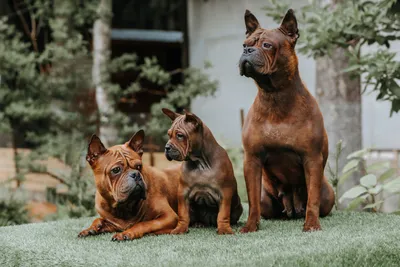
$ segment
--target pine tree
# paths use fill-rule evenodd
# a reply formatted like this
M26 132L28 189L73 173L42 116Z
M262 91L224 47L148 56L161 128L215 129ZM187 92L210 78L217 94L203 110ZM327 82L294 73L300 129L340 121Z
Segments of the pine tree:
M212 80L199 69L186 69L167 72L158 63L156 58L146 58L140 61L136 54L125 54L103 65L100 72L103 77L96 77L93 85L92 68L92 54L90 50L90 30L103 13L99 12L99 0L78 1L72 0L57 0L53 2L44 0L33 0L27 2L26 6L15 6L17 19L12 21L3 17L0 21L0 128L2 132L8 131L13 137L16 156L16 180L21 183L28 172L46 173L68 186L68 193L64 196L56 196L62 205L61 212L68 216L83 216L92 215L94 211L94 189L93 180L84 159L88 138L100 129L111 126L118 130L117 142L125 141L136 131L141 128L158 140L165 138L169 123L161 113L161 107L174 108L188 107L192 98L203 95L210 95L216 90L217 82ZM143 80L163 87L164 96L160 102L151 107L151 118L148 123L140 125L117 108L121 98L129 97L134 98L136 93L145 90L142 85ZM111 83L109 78L112 72L134 70L138 73L137 80L127 88ZM41 160L49 157L54 157L62 161L71 171L64 173L54 173L41 164ZM96 102L96 86L102 86L109 103L108 114L102 114ZM17 138L21 139L32 148L31 153L23 157L17 153ZM172 82L173 75L182 75L184 82L177 84ZM106 124L100 119L99 114L107 117Z

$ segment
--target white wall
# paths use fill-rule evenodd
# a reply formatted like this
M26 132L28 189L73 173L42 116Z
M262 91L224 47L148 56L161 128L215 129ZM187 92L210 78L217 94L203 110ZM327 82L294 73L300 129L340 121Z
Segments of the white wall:
M211 76L219 81L219 88L214 98L199 98L192 102L192 111L200 116L213 132L218 139L235 146L241 145L240 121L239 109L243 108L246 114L253 101L256 94L256 88L253 81L239 75L238 63L242 50L242 44L245 38L244 13L246 8L251 10L257 17L262 27L267 28L273 28L278 25L265 16L265 12L261 8L267 4L265 0L249 0L245 1L235 0L189 0L188 8L189 26L189 42L190 62L191 66L202 68L205 60L212 62L213 67L209 72ZM364 95L362 116L363 130L363 144L368 147L387 148L400 148L400 121L400 115L395 115L389 119L389 113L390 107L389 103L379 103L375 101L374 95ZM315 61L298 53L301 77L311 92L315 93ZM299 6L304 0L299 0L293 7Z

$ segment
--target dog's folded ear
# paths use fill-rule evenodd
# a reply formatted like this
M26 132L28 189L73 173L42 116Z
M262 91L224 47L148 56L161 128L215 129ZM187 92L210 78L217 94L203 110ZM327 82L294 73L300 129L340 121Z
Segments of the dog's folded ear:
M246 28L246 37L250 36L253 32L259 28L260 28L260 25L256 17L248 10L246 10L245 13L244 17Z
M202 126L202 122L201 119L194 114L186 111L187 110L184 110L185 114L185 119L183 120L187 123L190 123L194 125L195 127L196 128L200 126Z
M162 112L166 115L173 121L179 116L182 115L166 108L162 108Z
M91 165L95 164L94 163L100 155L104 154L107 150L103 144L100 139L97 135L93 134L91 138L89 143L88 148L86 159L89 163Z
M299 36L297 20L292 9L289 9L283 19L280 26L280 30L286 35L293 39L295 41L297 40Z
M143 130L139 130L139 131L135 133L127 143L129 147L141 156L143 155L143 147L144 139L145 135Z

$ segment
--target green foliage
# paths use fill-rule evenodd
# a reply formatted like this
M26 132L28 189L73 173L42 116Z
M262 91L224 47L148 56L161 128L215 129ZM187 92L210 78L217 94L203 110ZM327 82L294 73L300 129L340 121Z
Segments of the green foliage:
M2 188L0 192L0 226L4 226L22 224L29 222L28 218L28 214L25 205L26 205L26 201L21 195L22 192L13 192L10 190Z
M360 179L359 185L354 186L344 193L339 200L340 203L344 199L352 199L347 209L353 210L361 206L366 210L375 212L379 212L388 194L400 194L400 176L396 177L396 170L390 167L390 162L384 161L374 163L370 165L366 165L364 158L369 151L367 148L359 151L354 152L347 157L348 161L342 171L342 175L338 183L343 183L350 175L357 171L361 172L363 175ZM381 193L387 193L384 195Z
M51 98L51 93L41 86L44 80L40 78L37 66L37 55L29 50L29 44L23 43L21 34L17 32L14 26L8 24L6 19L2 18L0 21L0 75L1 79L0 88L0 97L1 101L0 110L0 128L11 132L20 130L20 128L27 127L29 123L34 123L46 119L51 115L49 103ZM42 134L41 129L37 129L37 133Z
M138 64L138 58L136 54L125 54L112 60L109 65L108 72L112 74L121 71L136 71L138 74L135 81L130 84L127 88L123 88L117 84L113 83L105 83L104 86L109 94L112 98L115 106L120 101L121 97L134 98L137 93L151 90L142 86L143 82L150 82L161 88L157 93L165 96L162 99L151 106L151 112L150 117L145 124L140 125L136 122L132 121L124 114L115 110L113 114L108 114L110 120L119 130L121 142L126 141L133 133L140 129L144 129L147 135L151 135L156 140L160 140L165 141L167 137L166 133L170 125L170 121L161 111L162 108L174 109L188 107L191 100L199 96L209 96L214 94L218 85L217 81L213 80L203 71L199 69L191 68L181 70L165 71L158 63L157 58L144 58L144 63ZM175 75L182 75L183 83L175 84L171 81ZM209 64L205 64L205 68L211 67Z
M31 157L38 159L40 155L48 157L49 156L59 159L71 169L62 173L51 173L55 176L68 188L67 192L62 194L55 194L48 196L50 202L56 203L58 207L56 214L50 216L47 220L52 220L70 217L82 217L93 216L96 214L95 207L95 186L91 171L87 166L85 158L87 145L86 140L82 138L81 134L75 132L71 134L59 134L44 146L32 153ZM50 172L46 167L37 163L30 164L30 170L34 172Z
M339 174L339 160L341 156L343 149L343 143L341 139L336 145L336 150L334 155L335 161L335 167L333 170L328 161L327 169L329 174L329 181L333 187L335 191L335 208L338 209L338 187L341 180L342 182L344 176Z
M94 198L95 188L92 175L87 173L85 157L88 136L96 132L101 122L98 111L86 112L89 106L88 96L93 92L92 75L92 58L87 37L96 17L105 18L112 15L110 10L98 9L99 0L80 1L70 0L56 0L52 6L51 1L41 0L27 1L28 29L33 32L27 34L5 18L0 18L0 130L10 132L15 142L17 136L23 134L22 138L33 147L32 152L27 155L22 155L16 152L16 176L11 178L23 183L25 174L32 172L49 174L63 183L68 189L67 194L53 195L51 199L59 205L58 213L51 218L88 216L95 215ZM162 114L161 107L176 108L188 107L192 99L198 96L211 95L216 91L217 83L209 79L208 75L197 69L187 69L167 71L162 68L155 57L140 59L134 54L125 54L120 57L113 59L102 72L103 84L111 98L112 113L106 114L113 127L117 128L119 141L125 141L140 128L144 128L147 134L152 135L156 139L164 138L170 123ZM156 85L163 94L163 99L151 107L151 117L145 125L140 124L118 109L121 98L134 98L136 94L148 90L143 86L143 82ZM138 78L126 88L122 88L117 84L111 84L108 80L111 74L123 71L134 71ZM60 160L70 171L58 173L48 169L42 162L50 157ZM49 37L41 47L37 48L34 41L30 37L34 33L31 21L35 21L37 33L46 30ZM182 75L182 83L176 84L176 75ZM22 20L15 25L21 25Z
M26 32L21 32L4 18L0 19L0 96L1 100L0 111L0 128L9 130L15 140L15 134L24 133L23 139L34 147L32 152L26 155L16 154L16 175L14 179L23 182L25 174L30 172L47 173L61 181L68 187L67 195L55 201L62 205L70 217L94 215L94 191L93 180L82 175L85 165L83 149L86 145L86 137L95 131L96 114L84 114L86 102L79 100L87 98L91 85L91 56L88 49L89 45L84 36L92 24L94 16L93 9L97 1L86 1L81 4L75 0L59 1L57 8L53 8L48 1L37 0L28 2L30 18L37 23L37 31L48 29L51 37L40 50L36 49L33 41L27 41ZM49 157L53 157L58 159L72 171L58 174L51 173L41 162Z
M389 51L390 45L400 39L400 19L395 0L353 0L343 1L334 5L322 5L316 0L298 9L296 13L300 26L299 51L315 58L329 55L336 47L345 48L350 58L349 67L342 71L349 72L353 76L366 75L365 85L378 93L377 100L383 100L392 102L391 113L400 111L400 87L398 83L400 76L400 63L394 59L395 53ZM269 0L270 4L265 8L267 15L279 21L290 5L288 1ZM371 45L379 47L376 51L365 53L364 48Z
M244 155L243 153L243 149L244 148L240 147L241 148L228 146L223 142L219 141L219 143L226 151L232 163L236 180L237 181L238 193L240 197L242 202L247 202L248 200L245 181L244 177L243 164L243 159Z

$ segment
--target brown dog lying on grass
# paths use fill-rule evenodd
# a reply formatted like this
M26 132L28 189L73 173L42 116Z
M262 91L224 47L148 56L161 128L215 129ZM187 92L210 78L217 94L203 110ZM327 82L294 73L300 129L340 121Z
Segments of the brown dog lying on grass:
M163 234L170 233L177 225L178 217L176 213L177 209L177 190L181 171L178 165L162 171L142 164L144 132L140 130L127 143L106 149L99 138L94 135L91 139L88 149L87 159L94 173L96 184L96 209L100 217L94 220L91 226L87 229L82 231L78 236L83 237L111 232L119 232L112 237L112 241L130 240L140 238L146 234Z
M198 226L218 226L218 234L234 234L230 224L236 224L241 215L243 210L237 190L237 185L233 170L232 164L226 152L217 142L209 129L196 115L189 113L182 115L167 109L162 110L173 122L171 128L168 130L169 140L165 147L165 153L168 160L184 161L182 168L182 174L178 189L178 210L179 220L178 224L171 234L181 234L187 232L189 225Z

